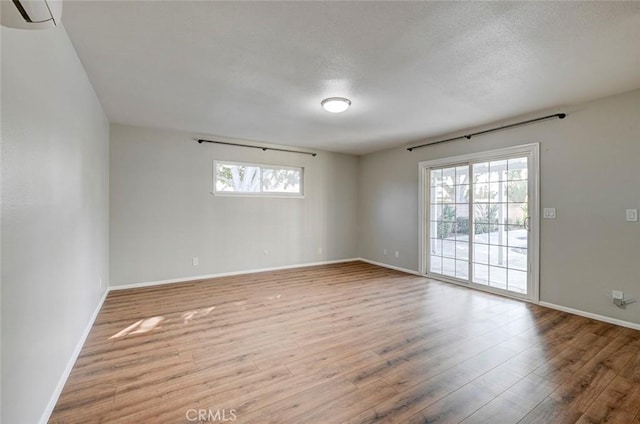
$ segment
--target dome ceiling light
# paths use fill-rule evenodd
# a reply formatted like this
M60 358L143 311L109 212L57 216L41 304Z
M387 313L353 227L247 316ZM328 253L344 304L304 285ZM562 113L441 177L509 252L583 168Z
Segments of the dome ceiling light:
M351 106L351 101L348 99L340 97L331 97L325 99L321 102L321 106L328 112L333 113L341 113L347 110Z

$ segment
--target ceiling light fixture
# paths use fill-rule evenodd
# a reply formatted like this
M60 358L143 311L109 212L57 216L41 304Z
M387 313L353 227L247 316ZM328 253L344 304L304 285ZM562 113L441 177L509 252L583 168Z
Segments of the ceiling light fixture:
M341 113L347 110L351 106L351 101L348 99L340 97L332 97L324 99L321 103L321 106L327 111L333 113Z

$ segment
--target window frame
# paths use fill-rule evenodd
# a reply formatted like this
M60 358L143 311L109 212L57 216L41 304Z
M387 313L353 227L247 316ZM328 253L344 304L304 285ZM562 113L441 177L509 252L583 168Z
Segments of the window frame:
M262 163L245 162L222 160L213 160L213 189L211 194L215 196L236 197L259 197L282 198L305 198L305 168L300 166L292 166L278 165ZM219 164L255 167L259 169L260 177L260 191L256 192L243 192L221 191L217 190L217 172ZM264 169L269 169L295 170L300 171L300 191L296 193L278 192L267 192L263 191L262 180L262 176Z

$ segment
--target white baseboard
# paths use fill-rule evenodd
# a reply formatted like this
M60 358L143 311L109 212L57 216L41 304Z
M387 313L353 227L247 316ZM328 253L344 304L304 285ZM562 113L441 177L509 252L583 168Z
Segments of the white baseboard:
M396 266L379 262L371 260L364 258L358 258L357 260L368 263L374 265L399 271L427 278L425 276L416 271Z
M605 316L584 311L563 306L551 303L540 301L539 305L553 309L596 320L629 328L633 329L640 330L640 324L622 320Z
M271 271L291 269L306 267L351 262L361 260L360 258L348 258L344 259L307 263L255 269L237 271L186 277L155 281L118 285L110 285L109 291L114 291L121 290L154 286L168 284L185 282L209 279L223 277L248 274Z
M109 292L108 288L103 294L100 299L86 327L71 356L63 373L60 378L56 387L39 422L41 424L47 424L48 421L71 372L89 334L107 296Z

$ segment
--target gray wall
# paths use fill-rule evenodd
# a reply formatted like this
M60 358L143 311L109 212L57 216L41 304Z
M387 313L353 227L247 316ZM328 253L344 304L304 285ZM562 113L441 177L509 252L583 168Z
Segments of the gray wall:
M131 126L111 125L110 269L112 286L156 281L236 271L357 257L357 157L320 151L316 157L296 154L196 143L193 134L147 129ZM305 198L222 197L212 195L213 159L305 167ZM199 266L192 266L192 257L199 257Z
M1 224L2 268L1 280L2 300L2 422L14 424L39 422L106 287L108 279L108 161L109 126L105 115L64 28L45 31L14 30L2 27L1 123L2 149L2 220Z
M626 310L615 307L609 298L612 289L624 290L626 295L640 299L640 223L625 222L625 208L640 208L640 90L562 109L570 115L564 120L554 120L450 143L427 147L410 152L401 147L361 157L359 165L359 249L361 257L413 270L418 270L418 162L422 161L528 143L539 142L541 146L541 207L557 207L557 220L542 220L540 232L541 301L633 322L640 323L640 303L629 305ZM397 260L392 253L396 250L401 254ZM382 255L385 248L389 251L387 256Z

